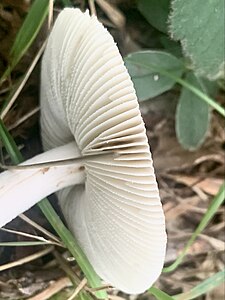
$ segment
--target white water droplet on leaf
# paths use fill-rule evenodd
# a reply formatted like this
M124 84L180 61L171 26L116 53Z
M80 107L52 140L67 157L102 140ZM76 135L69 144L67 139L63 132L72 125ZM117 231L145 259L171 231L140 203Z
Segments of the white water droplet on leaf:
M154 81L158 81L159 79L159 75L157 74L156 73L153 77Z

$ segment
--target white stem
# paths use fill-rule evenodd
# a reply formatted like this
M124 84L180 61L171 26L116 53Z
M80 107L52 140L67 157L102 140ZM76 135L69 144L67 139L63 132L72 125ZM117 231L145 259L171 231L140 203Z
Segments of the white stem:
M55 166L29 169L19 170L9 170L0 174L0 227L5 225L17 216L27 210L43 198L59 190L69 186L83 183L85 179L85 175L83 165L81 161L63 166ZM79 157L80 153L75 143L69 143L69 144L47 151L28 160L21 165L31 164Z

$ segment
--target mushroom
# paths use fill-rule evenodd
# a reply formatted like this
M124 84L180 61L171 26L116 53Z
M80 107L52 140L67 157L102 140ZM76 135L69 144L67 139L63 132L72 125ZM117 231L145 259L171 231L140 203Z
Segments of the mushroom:
M0 174L0 226L4 225L12 219L29 208L45 196L58 191L57 196L69 228L76 237L85 254L101 278L124 292L132 294L142 293L154 283L160 274L163 266L166 244L165 221L145 129L134 88L121 56L112 37L95 16L90 16L88 12L82 13L79 9L67 8L60 13L51 32L42 62L41 87L41 133L45 152L23 163L23 165L79 157L83 158L68 164L22 170L9 170Z

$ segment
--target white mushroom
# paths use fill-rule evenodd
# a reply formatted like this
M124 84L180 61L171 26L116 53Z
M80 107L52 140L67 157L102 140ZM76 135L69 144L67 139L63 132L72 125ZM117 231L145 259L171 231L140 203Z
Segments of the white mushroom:
M27 164L37 162L70 158L83 155L83 161L68 165L37 169L4 171L0 176L0 226L4 225L19 214L38 202L41 198L59 190L58 198L67 223L96 271L104 280L124 292L134 294L143 292L153 284L161 272L164 260L166 244L165 222L144 125L140 112L134 88L116 45L108 32L96 18L77 9L64 9L58 17L49 38L42 62L41 93L41 123L44 148L48 151L24 163ZM109 151L109 156L101 155ZM92 153L98 155L88 157Z

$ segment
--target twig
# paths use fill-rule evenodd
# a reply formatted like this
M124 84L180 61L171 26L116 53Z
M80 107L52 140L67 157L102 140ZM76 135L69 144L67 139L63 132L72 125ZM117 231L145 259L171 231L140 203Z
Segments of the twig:
M68 277L65 277L58 280L53 283L45 290L35 296L28 299L29 300L47 300L55 294L59 292L63 289L69 287L71 287L71 282Z
M71 300L75 299L76 296L80 293L87 283L87 279L85 278L84 278L77 287L74 292L67 300Z
M95 0L88 0L88 2L90 9L91 15L97 16L96 12L95 3L94 4Z
M61 244L62 244L60 240L53 234L51 233L47 230L32 220L24 214L21 214L19 217L24 221L29 224L33 227L35 228L58 243Z
M18 235L27 237L35 239L42 242L45 242L49 244L53 244L58 246L63 247L62 244L58 243L54 241L46 240L45 238L38 236L23 232L10 229L4 228L0 228L0 230L6 232Z
M96 158L100 156L102 157L105 156L110 156L115 152L111 151L107 151L109 152L105 152L97 154L86 155L74 158L66 159L61 160L44 162L32 164L22 165L24 164L18 165L9 165L1 164L0 162L0 168L6 170L22 170L39 168L46 167L51 167L64 166L69 165L74 163L83 161L87 159L91 159ZM114 153L114 157L116 157L115 155Z
M45 41L42 45L37 54L32 62L23 79L19 85L19 86L16 90L9 102L6 106L2 111L0 115L0 118L3 120L10 109L14 103L21 91L25 85L33 70L41 56L45 48L47 41Z
M90 288L89 291L94 292L102 290L112 289L114 287L112 285L106 284L104 285L103 285L97 288Z
M49 7L48 22L48 29L50 30L52 24L53 18L53 14L54 2L53 0L49 0Z
M14 267L19 266L37 259L46 255L50 253L54 250L54 246L51 246L43 250L37 252L24 258L18 259L20 260L15 261L2 265L0 265L0 272L5 270L10 269Z
M121 30L124 28L125 22L125 18L121 11L114 5L109 1L103 0L96 0L96 2L101 8L108 17L112 23L116 25L116 27L120 28Z
M33 109L23 116L8 128L9 131L15 128L24 122L39 111L40 109L40 107L37 107Z

